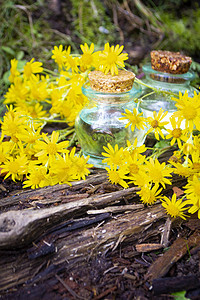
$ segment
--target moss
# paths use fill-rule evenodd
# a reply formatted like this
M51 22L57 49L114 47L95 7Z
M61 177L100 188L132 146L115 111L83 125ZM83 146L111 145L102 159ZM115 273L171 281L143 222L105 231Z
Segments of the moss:
M90 0L92 1L84 0L71 0L72 6L72 14L74 19L73 23L77 34L81 40L81 42L91 43L92 42L100 47L104 45L105 41L111 43L115 41L116 37L116 31L111 19L107 14L106 9L102 2L98 0Z

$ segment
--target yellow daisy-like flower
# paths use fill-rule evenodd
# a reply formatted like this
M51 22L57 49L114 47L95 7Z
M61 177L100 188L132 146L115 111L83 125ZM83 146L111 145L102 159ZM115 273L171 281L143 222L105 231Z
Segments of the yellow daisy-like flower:
M128 54L126 53L121 53L123 49L124 46L119 47L118 43L116 46L117 47L112 46L110 47L109 43L106 43L104 47L104 49L100 55L101 59L100 70L104 72L106 75L109 71L112 75L116 74L117 76L118 72L118 67L123 68L125 67L124 62L124 61L128 59Z
M188 209L185 206L187 205L186 202L187 201L183 202L183 198L177 200L175 192L170 200L168 197L164 196L162 201L162 205L165 209L167 213L168 214L173 218L180 217L185 220L186 218L186 216L184 212Z
M50 173L53 179L54 184L58 183L61 184L65 183L66 184L71 185L71 183L70 182L76 179L76 168L68 153L67 153L63 155L63 158L61 155L57 155L57 159L52 161L50 169Z
M30 77L34 74L43 72L42 64L43 65L41 62L34 62L34 58L32 58L30 62L28 62L25 64L23 74L24 78L29 79L30 79Z
M85 43L84 45L80 45L80 47L83 53L81 56L80 61L81 71L83 72L89 68L93 65L94 57L93 53L94 51L94 43L91 43L90 47Z
M20 155L15 158L11 156L7 158L7 159L1 167L2 167L1 173L6 173L4 179L7 179L10 175L13 181L20 180L21 180L24 174L27 173L28 165L28 160L26 156L26 155L21 154L23 155Z
M20 104L18 103L23 103L27 100L29 93L29 89L26 82L21 78L19 77L15 77L14 79L14 83L12 84L11 85L4 97L5 98L4 103L4 104L15 103Z
M13 59L11 61L11 66L10 73L11 73L9 77L10 78L8 78L11 83L14 82L14 79L21 74L20 73L17 69L18 61L19 60Z
M59 45L59 47L55 46L54 45L54 50L52 50L53 55L50 57L59 65L57 66L61 69L64 65L66 61L66 55L69 55L71 50L71 49L70 45L67 50L63 50L63 45Z
M195 175L191 178L193 179L188 180L188 184L184 187L186 196L187 196L187 199L192 200L192 203L196 204L194 203L200 202L200 177L196 175Z
M181 164L180 162L176 162L178 163L171 161L173 160L168 161L171 162L169 163L175 167L173 170L173 173L183 177L187 177L186 178L191 176L191 171L188 167L187 165Z
M150 160L146 162L146 164L144 167L145 171L147 172L153 183L157 184L161 184L165 189L165 184L170 184L171 186L171 181L166 177L170 177L172 176L171 174L173 171L173 169L166 165L164 162L162 163L159 162L158 159L153 160L151 157Z
M124 150L129 152L133 158L136 155L143 153L148 149L146 147L143 143L141 146L137 146L138 140L137 142L137 137L132 145L131 142L127 140L127 146Z
M179 94L179 99L175 98L171 98L176 101L176 104L175 104L178 109L174 114L175 117L177 117L182 120L184 119L185 121L185 127L189 129L191 133L196 125L196 130L200 130L200 95L198 94L194 91L194 97L189 97L187 91L182 95L180 91Z
M167 111L163 112L165 111L161 108L158 113L155 110L153 113L153 119L152 117L148 117L147 120L147 122L150 126L149 130L147 131L146 135L152 132L154 132L155 136L156 139L159 140L159 134L164 140L164 135L162 131L162 128L169 123L167 122L169 121L162 121L166 116L168 113Z
M135 107L132 112L126 109L124 114L123 112L122 115L125 116L118 119L122 119L129 120L129 121L125 126L126 129L130 124L131 126L131 130L134 131L136 126L139 129L144 129L144 126L146 126L145 122L145 118L141 116L144 114L142 112L138 114L138 111Z
M148 174L144 171L142 167L140 167L138 172L135 172L137 173L131 175L130 177L129 175L129 179L132 180L128 183L134 183L134 185L141 187L146 186L150 186L151 182L151 179Z
M171 122L172 129L167 129L168 133L169 133L166 137L166 139L172 139L170 143L173 146L176 141L177 141L179 148L183 147L182 146L181 141L187 142L188 137L186 136L187 130L183 130L181 127L182 120L180 119L176 120L175 116L170 118L170 124Z
M132 156L128 151L129 155L127 155L126 160L127 167L129 171L129 176L133 176L139 173L139 171L144 162L146 158L145 156L139 154L137 155Z
M94 166L92 164L88 164L89 156L86 157L86 158L83 156L80 157L76 157L75 161L74 163L74 159L72 160L75 168L76 170L75 175L76 173L76 179L81 180L81 179L85 180L87 175L91 174L90 173L89 167L90 168Z
M30 187L33 189L45 187L45 186L50 185L50 182L48 178L47 169L45 166L34 166L33 168L29 170L30 174L28 176L27 174L27 178L23 183L23 188L27 188Z
M113 184L118 184L125 188L128 188L128 184L127 183L124 179L128 179L130 178L125 175L129 172L128 171L126 167L124 167L117 169L117 166L111 166L111 169L110 169L106 167L106 169L108 173L108 177L109 181Z
M146 185L142 186L140 191L137 192L137 193L140 197L140 199L144 204L151 205L155 203L155 202L161 198L161 196L160 194L162 190L162 188L158 189L158 186L156 185L154 185L152 189L150 185Z
M59 137L59 132L53 131L50 139L45 135L47 134L42 133L42 137L44 141L36 141L35 147L34 147L37 152L34 156L38 157L39 161L45 164L49 161L51 163L56 157L59 153L65 153L69 151L66 149L69 145L69 141L65 141L58 143L57 144Z
M189 157L188 160L188 168L192 169L191 170L191 173L199 175L197 174L200 174L200 154L197 150L196 152L194 151L191 156L191 160Z
M123 148L121 146L120 150L117 143L113 148L110 143L108 143L106 148L104 145L103 147L106 152L102 152L102 155L108 158L106 158L101 161L104 163L106 163L111 166L119 166L123 165L125 157L124 156Z
M2 134L7 136L11 137L12 141L16 143L19 139L18 140L18 136L22 131L26 125L27 118L22 116L21 113L16 111L17 110L12 108L14 107L11 105L7 112L5 114L3 118L3 121L0 121L1 125Z

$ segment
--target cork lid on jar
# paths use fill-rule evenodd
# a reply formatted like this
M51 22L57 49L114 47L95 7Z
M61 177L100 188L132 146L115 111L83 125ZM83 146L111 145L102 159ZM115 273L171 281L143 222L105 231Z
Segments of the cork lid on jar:
M154 50L150 52L151 59L151 63L152 69L153 69L157 71L169 73L174 74L182 74L187 73L189 69L192 62L192 61L191 57L186 56L182 54L179 52L174 52L158 50Z
M96 91L106 93L119 93L126 92L132 89L133 83L135 78L135 74L129 71L123 70L118 70L118 75L111 75L110 73L106 74L100 71L91 71L88 75L89 80L91 88Z

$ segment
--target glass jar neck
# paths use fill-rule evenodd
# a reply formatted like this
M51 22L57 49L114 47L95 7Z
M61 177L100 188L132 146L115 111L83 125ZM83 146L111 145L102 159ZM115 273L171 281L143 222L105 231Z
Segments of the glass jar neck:
M121 93L111 93L99 92L94 90L90 87L89 82L87 82L83 85L82 90L83 93L89 100L97 102L99 104L104 104L104 105L108 104L117 105L129 102L134 100L132 99L139 97L139 94L140 96L142 90L139 84L135 83L133 85L132 89L129 91Z
M147 80L157 85L161 84L166 86L170 85L174 86L179 85L184 85L189 86L192 79L193 80L195 78L195 74L191 71L188 72L183 74L173 74L162 72L157 71L152 69L151 64L147 64L142 67L142 68Z

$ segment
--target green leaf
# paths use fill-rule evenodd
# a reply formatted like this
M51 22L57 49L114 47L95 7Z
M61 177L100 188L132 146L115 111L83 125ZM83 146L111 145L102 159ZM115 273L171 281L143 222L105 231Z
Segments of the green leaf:
M2 46L1 49L7 53L12 54L10 55L15 56L15 53L13 49L9 47L5 46Z
M180 292L172 293L173 297L174 295L174 300L188 300L190 299L185 297L186 291L182 291Z
M16 56L17 61L18 60L22 60L22 59L24 56L24 51L19 51Z
M166 140L161 140L157 142L154 146L154 148L158 148L162 149L170 146L170 141Z

